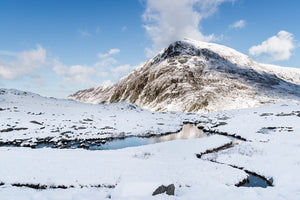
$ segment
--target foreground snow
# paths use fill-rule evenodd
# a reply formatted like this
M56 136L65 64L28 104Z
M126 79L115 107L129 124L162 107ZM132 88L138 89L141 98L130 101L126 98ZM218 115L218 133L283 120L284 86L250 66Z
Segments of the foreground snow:
M200 119L200 115L192 114L187 114L180 112L152 112L140 108L135 105L123 103L113 104L86 104L73 101L42 97L36 94L14 90L0 89L0 133L1 131L0 143L10 143L22 146L26 145L30 146L34 146L39 142L49 142L58 143L62 141L97 139L103 139L120 138L137 135L142 136L153 135L157 135L169 132L176 132L181 129L182 122L194 122Z
M6 160L0 165L0 181L4 183L3 190L12 190L11 185L16 184L27 184L53 186L63 185L67 187L82 188L92 188L101 184L100 190L105 189L115 199L120 199L137 196L150 197L153 191L162 184L175 184L178 192L182 192L192 186L213 187L217 185L226 185L229 187L235 187L234 185L247 177L246 173L242 171L225 165L221 165L203 160L197 159L196 154L218 147L232 141L225 136L213 136L205 138L188 140L178 140L139 147L108 151L67 150L56 149L0 148L0 156L2 160ZM107 190L106 187L116 187L111 191Z
M203 138L184 140L178 140L137 147L126 148L118 150L92 151L81 149L60 149L48 148L34 149L22 147L0 147L0 194L1 200L36 199L156 199L216 199L229 200L242 198L247 200L260 199L283 199L296 200L300 199L299 171L300 167L300 102L288 102L265 105L258 108L235 110L213 113L204 116L181 113L157 113L144 110L129 104L97 105L84 104L65 100L47 99L34 94L11 90L1 90L0 101L1 108L0 115L1 131L0 138L1 142L26 139L31 143L40 138L51 136L55 140L75 138L118 137L121 131L125 132L122 136L152 133L156 134L179 130L184 121L201 121L205 122L202 128L218 135L211 135ZM245 170L258 174L273 182L273 187L262 188L240 187L234 186L249 177ZM168 196L164 194L152 196L152 192L161 184L166 185L175 184L175 196ZM227 144L227 149L217 151L205 154L208 150L216 149ZM233 146L228 146L236 137L246 141L235 142ZM39 187L44 190L31 189L27 187ZM25 130L14 130L23 127L29 128ZM29 121L38 121L41 125ZM103 130L104 134L99 134L99 130ZM68 130L72 132L60 134ZM82 126L86 128L77 129Z

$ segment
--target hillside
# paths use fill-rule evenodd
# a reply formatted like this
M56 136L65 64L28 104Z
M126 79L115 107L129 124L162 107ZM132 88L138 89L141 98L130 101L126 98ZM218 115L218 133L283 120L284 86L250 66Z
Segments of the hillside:
M101 86L79 91L69 96L69 98L82 102L95 103L105 102L109 103L122 102L132 103L144 108L156 111L174 111L205 112L252 107L258 106L262 104L283 100L300 100L300 69L282 67L257 63L247 56L232 49L221 45L190 40L184 40L175 42L154 57L114 84L109 86Z

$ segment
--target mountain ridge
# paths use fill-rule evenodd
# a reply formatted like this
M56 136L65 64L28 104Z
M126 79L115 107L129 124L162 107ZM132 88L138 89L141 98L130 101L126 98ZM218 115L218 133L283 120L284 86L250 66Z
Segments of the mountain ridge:
M157 111L177 111L200 112L210 112L230 109L251 107L280 100L300 100L300 69L286 68L270 65L257 63L247 56L231 48L217 44L194 41L188 39L184 41L177 41L171 44L157 55L140 66L114 84L106 87L101 86L79 91L69 96L69 98L79 101L91 103L99 103L104 101L109 103L122 102L133 103L144 108Z

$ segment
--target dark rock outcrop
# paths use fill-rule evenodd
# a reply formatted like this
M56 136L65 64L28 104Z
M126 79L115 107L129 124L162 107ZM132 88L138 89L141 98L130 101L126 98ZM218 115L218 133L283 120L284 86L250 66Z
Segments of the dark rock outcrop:
M159 194L166 193L168 195L174 195L175 193L175 185L173 184L171 184L167 186L162 185L160 186L154 191L152 195L154 196Z

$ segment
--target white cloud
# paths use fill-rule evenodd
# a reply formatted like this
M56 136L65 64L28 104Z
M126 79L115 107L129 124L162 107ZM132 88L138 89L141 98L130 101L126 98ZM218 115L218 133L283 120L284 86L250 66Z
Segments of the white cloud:
M152 48L145 49L148 51L147 55L152 57L154 52L155 53L168 45L172 42L177 40L181 40L185 38L191 38L197 40L206 41L210 41L215 40L215 36L212 34L207 36L202 34L200 30L200 24L201 20L210 16L216 12L219 5L222 3L227 1L234 2L234 0L182 0L178 1L170 0L146 0L146 9L142 16L145 23L144 27L147 33L150 37L153 42Z
M88 86L93 86L97 85L97 82L102 78L111 76L117 79L121 74L128 73L131 69L130 65L122 65L114 68L117 62L117 60L109 56L120 53L120 49L111 49L105 54L98 55L101 59L97 62L91 65L87 66L83 65L79 65L67 66L56 60L53 61L54 65L53 69L58 75L62 76L64 81L68 83L76 84L80 84Z
M128 64L124 65L121 65L115 68L112 68L111 71L115 73L112 75L117 79L122 74L126 74L133 68L129 65Z
M237 21L234 23L230 25L229 24L229 28L236 29L240 29L246 26L246 21L244 20L240 20L238 21Z
M89 32L85 30L80 30L78 31L82 37L87 37L91 36Z
M46 51L42 46L38 45L37 44L37 48L32 50L24 51L19 53L4 51L0 51L0 55L10 56L13 58L8 60L0 58L0 76L5 79L14 79L18 77L25 76L33 73L40 68L47 65L46 60Z
M106 58L94 64L95 67L100 70L103 69L111 67L117 63L117 60L111 57L107 57L109 58Z
M91 67L79 65L75 65L68 67L56 60L53 69L57 74L65 78L64 79L64 80L69 83L80 83L84 85L95 85L95 83L90 79L95 76L98 75L95 69Z
M285 31L279 31L278 34L267 39L267 40L256 46L252 46L249 50L249 53L254 56L259 56L263 54L265 54L269 55L268 59L272 61L287 60L291 57L292 53L292 50L295 49L294 38L293 34L290 33Z
M104 58L108 57L112 55L118 54L120 51L120 49L114 48L115 49L111 49L108 51L109 52L104 54L98 53L98 57L100 58Z
M111 71L118 73L124 73L130 71L131 67L130 65L126 64L127 65L122 65L115 68L112 68Z

